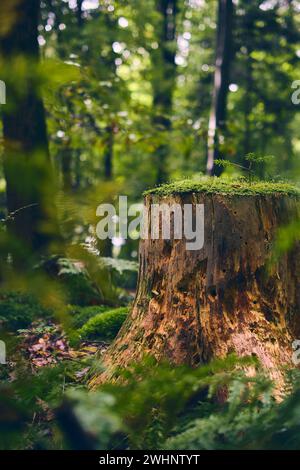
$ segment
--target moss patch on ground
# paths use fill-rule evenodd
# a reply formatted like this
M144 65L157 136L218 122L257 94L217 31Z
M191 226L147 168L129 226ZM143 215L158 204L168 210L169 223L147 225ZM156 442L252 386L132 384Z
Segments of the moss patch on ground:
M242 179L236 180L232 180L224 178L212 177L205 177L197 181L187 179L166 184L149 190L144 193L145 196L149 195L168 196L173 194L196 193L219 194L238 196L253 196L279 194L300 197L300 188L292 184L285 182L259 181L250 182Z
M74 306L72 305L67 307L66 311L70 316L72 324L75 329L79 329L92 318L99 314L103 313L107 311L111 310L111 307L101 305L99 306L90 306L86 307Z
M79 333L82 339L105 341L110 341L114 339L127 317L129 311L129 307L123 307L111 310L97 315L89 319L83 326L79 331Z

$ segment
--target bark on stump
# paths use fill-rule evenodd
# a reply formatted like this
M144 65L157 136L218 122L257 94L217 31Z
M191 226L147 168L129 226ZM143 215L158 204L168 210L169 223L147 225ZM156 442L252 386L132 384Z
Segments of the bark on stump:
M279 193L242 196L238 195L210 194L199 192L188 194L175 194L167 196L147 195L144 201L148 211L153 203L205 204L205 237L204 248L199 251L186 251L186 240L142 240L140 244L140 267L137 294L131 313L114 342L105 355L104 362L109 370L138 360L145 354L152 355L159 359L167 359L172 363L196 366L217 357L224 357L233 351L239 356L256 355L273 378L279 380L282 366L292 364L292 341L300 336L299 308L300 304L300 250L298 245L274 264L268 275L266 268L278 227L286 224L295 217L298 207L298 198ZM94 386L102 382L103 378L96 377L92 382Z

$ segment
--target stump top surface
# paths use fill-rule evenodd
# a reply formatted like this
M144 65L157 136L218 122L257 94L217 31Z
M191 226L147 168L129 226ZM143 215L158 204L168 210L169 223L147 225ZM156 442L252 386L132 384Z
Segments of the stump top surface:
M271 195L275 194L300 197L300 188L292 184L285 182L259 181L250 182L246 180L231 180L226 178L210 177L204 177L197 181L188 179L165 184L149 190L144 193L145 196L152 195L169 196L175 194L197 193L216 194L220 194L236 196L256 196Z

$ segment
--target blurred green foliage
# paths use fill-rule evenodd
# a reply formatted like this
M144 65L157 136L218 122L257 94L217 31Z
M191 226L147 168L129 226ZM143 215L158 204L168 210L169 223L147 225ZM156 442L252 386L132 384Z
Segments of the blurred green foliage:
M28 327L32 322L38 318L49 318L51 314L50 310L44 307L31 295L18 292L7 292L3 293L0 293L0 324L3 329L11 331L15 331L19 329Z
M288 391L284 399L280 401L274 400L274 384L268 379L253 358L238 359L232 355L225 359L214 361L210 364L193 369L184 366L176 367L163 363L157 364L153 358L146 358L139 364L134 364L125 371L119 371L119 380L115 383L106 384L93 393L86 390L83 382L78 381L78 371L88 364L75 361L44 369L30 376L25 366L18 368L15 381L0 386L1 408L7 411L0 415L1 448L12 449L20 448L33 449L37 448L82 449L87 447L91 449L159 449L192 450L227 449L299 449L299 373L287 374ZM255 374L246 373L249 367L257 369ZM72 418L73 428L69 423Z
M105 178L105 158L110 150L112 161L112 179L126 183L126 193L136 201L142 192L155 183L155 166L153 162L153 153L160 143L167 142L171 147L166 169L168 177L191 176L205 170L207 128L214 68L214 57L217 2L213 0L210 4L180 1L177 19L177 33L178 39L176 55L177 71L171 129L168 135L153 126L152 87L153 80L161 79L161 71L153 66L153 58L159 43L159 15L154 1L110 2L99 1L99 8L83 10L80 22L76 9L64 4L63 10L58 0L44 3L40 32L43 60L61 61L77 71L77 77L70 78L60 88L55 85L50 102L47 93L48 123L51 151L64 180L68 180L74 191L82 190ZM231 71L231 86L229 95L227 132L222 143L222 153L235 163L245 163L244 156L251 152L264 155L272 154L276 159L262 170L268 173L293 176L298 167L299 141L297 133L298 119L297 107L291 103L291 84L298 78L299 18L295 4L276 2L269 7L259 0L252 2L241 1L235 12L233 59ZM60 72L48 74L49 80ZM113 148L109 149L111 136Z
M79 261L66 258L53 258L46 260L44 267L50 276L55 276L62 284L68 303L84 306L85 305L91 305L101 303L102 296L98 286L91 278L84 264Z
M138 263L133 261L128 260L119 258L103 258L102 256L101 261L102 263L108 271L112 273L112 281L114 284L127 289L135 289L137 284L138 272Z

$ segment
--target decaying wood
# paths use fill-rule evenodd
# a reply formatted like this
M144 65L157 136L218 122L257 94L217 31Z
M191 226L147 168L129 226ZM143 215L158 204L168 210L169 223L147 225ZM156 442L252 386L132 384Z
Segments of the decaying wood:
M165 358L175 364L186 364L195 366L208 361L215 357L223 357L234 351L240 356L256 355L273 378L280 379L281 367L292 363L292 340L300 337L300 248L296 246L271 267L268 273L266 268L278 227L289 222L297 210L298 203L295 198L277 194L261 196L237 196L196 193L160 198L148 195L144 201L149 211L153 200L170 204L203 203L205 207L205 247L199 251L186 251L186 240L142 240L140 246L140 266L138 290L131 314L104 358L108 370L138 360L145 354L150 354L159 359ZM102 379L96 377L91 383L96 386Z

